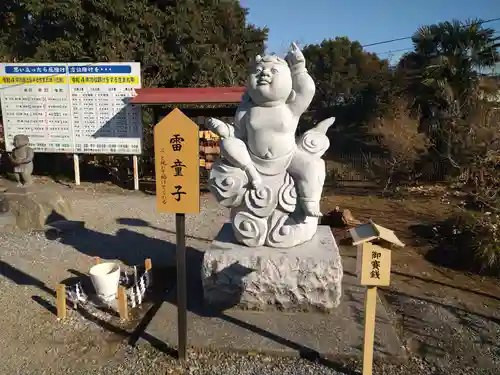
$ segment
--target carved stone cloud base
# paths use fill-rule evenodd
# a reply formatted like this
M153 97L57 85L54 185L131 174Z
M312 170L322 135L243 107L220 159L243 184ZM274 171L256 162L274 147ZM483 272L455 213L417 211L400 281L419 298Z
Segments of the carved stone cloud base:
M342 291L341 285L343 274L342 263L338 248L330 228L326 226L320 226L312 240L295 247L280 249L262 246L250 248L235 242L230 224L225 224L212 244L211 249L205 252L202 270L202 276L205 302L208 306L221 309L237 306L243 308L258 310L279 309L285 310L322 311L327 312L339 305Z

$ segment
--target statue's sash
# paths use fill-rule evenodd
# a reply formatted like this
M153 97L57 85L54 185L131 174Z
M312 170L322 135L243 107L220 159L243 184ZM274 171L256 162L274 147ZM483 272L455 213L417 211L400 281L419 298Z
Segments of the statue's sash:
M258 172L264 175L273 176L278 175L285 172L290 164L293 156L296 150L295 146L289 153L281 157L270 159L263 159L255 155L249 150L250 157Z

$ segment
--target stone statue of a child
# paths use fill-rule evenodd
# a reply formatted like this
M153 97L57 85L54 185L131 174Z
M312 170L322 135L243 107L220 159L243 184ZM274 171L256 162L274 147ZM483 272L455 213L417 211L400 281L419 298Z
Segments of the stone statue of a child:
M221 143L223 154L235 166L245 171L253 187L258 189L261 182L261 178L256 168L258 166L274 169L284 166L294 179L298 189L299 199L307 216L320 217L320 201L325 175L324 161L297 147L295 134L300 116L307 109L313 98L315 91L315 83L307 71L304 56L294 42L285 60L275 56L257 56L248 79L247 90L237 111L233 126L216 119L210 119L208 127L223 138ZM334 117L326 121L333 124Z
M29 145L29 140L28 136L21 134L17 134L13 140L14 148L12 152L9 156L12 163L14 167L14 173L19 186L27 186L32 184L33 180L32 181L33 163L34 153L33 149Z

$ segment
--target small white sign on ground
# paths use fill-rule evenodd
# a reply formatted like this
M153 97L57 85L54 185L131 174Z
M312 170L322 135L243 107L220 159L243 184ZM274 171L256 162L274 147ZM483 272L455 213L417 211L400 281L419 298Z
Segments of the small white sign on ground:
M27 135L34 150L38 152L50 152L96 154L122 154L137 155L141 153L142 125L140 107L128 103L135 94L135 88L141 88L140 63L6 63L0 65L0 97L4 127L4 134L7 151L11 151L13 137L17 134Z

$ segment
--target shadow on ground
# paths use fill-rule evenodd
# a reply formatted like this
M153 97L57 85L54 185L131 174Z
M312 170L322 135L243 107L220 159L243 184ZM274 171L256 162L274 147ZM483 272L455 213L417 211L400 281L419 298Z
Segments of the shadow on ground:
M128 265L142 264L145 258L151 258L153 263L154 290L146 312L138 319L133 321L126 327L98 318L82 308L77 309L80 315L110 332L127 340L134 347L140 338L150 343L153 347L172 355L176 353L171 347L146 332L148 325L160 309L164 301L176 305L177 300L175 284L176 276L175 267L165 268L161 264L173 264L172 259L175 259L175 245L167 241L155 239L128 229L121 229L114 235L102 233L85 227L84 223L68 221L61 217L52 217L49 223L50 229L45 232L47 238L73 247L85 255L112 260L118 260ZM324 358L316 351L224 313L224 309L231 308L239 302L239 296L235 297L233 305L216 309L203 306L203 291L201 279L201 269L204 252L187 245L186 249L187 265L187 284L188 294L187 307L189 311L203 317L216 317L297 351L302 358L320 363L335 370L348 374L357 373L337 363ZM54 296L54 292L38 280L10 267L2 266L2 272L9 278L20 283L27 282ZM124 225L147 227L165 231L163 228L157 228L142 220L122 218L117 222ZM33 301L55 314L55 308L52 303L38 296L33 296ZM77 277L83 277L79 271L68 270ZM208 241L208 239L193 237L198 240Z
M150 258L155 265L163 266L172 264L175 257L175 245L167 241L153 238L129 229L120 229L114 234L108 234L96 231L85 227L85 223L81 222L67 220L59 214L54 212L47 218L47 224L49 228L45 234L47 239L71 246L83 254L92 257L98 257L109 260L118 260L127 265L132 266L143 263L146 258Z
M452 217L446 220L427 224L412 225L408 228L413 232L415 236L424 240L431 245L431 249L424 254L424 258L431 263L442 267L464 272L471 272L479 275L497 277L500 275L499 270L495 269L489 269L483 266L477 257L474 248L474 241L473 234L469 232L457 231L457 218Z
M469 309L456 306L452 303L440 302L431 297L426 298L392 290L384 293L385 300L400 316L400 325L409 350L431 362L436 362L444 365L452 361L459 361L462 366L473 364L482 368L495 368L496 364L488 353L492 351L496 352L496 356L500 355L500 343L493 339L500 330L500 317L487 315L477 312L473 312ZM443 325L443 318L447 324Z
M152 225L148 222L142 219L132 218L119 218L115 220L118 224L125 225L133 227L147 227L155 230L160 231L171 234L176 234L176 232L174 231ZM211 242L211 239L188 235L185 236L188 238L207 242Z
M166 344L145 332L147 325L164 301L156 297L160 295L163 296L169 289L173 287L171 280L167 277L166 283L155 283L156 287L153 291L151 299L148 301L149 307L146 312L139 321L131 322L131 327L121 327L110 322L102 319L88 312L85 308L77 307L76 311L83 317L110 332L128 340L129 344L133 346L140 337L148 342L154 347L170 355L176 355L176 351L171 348ZM54 297L56 296L55 291L47 286L39 280L12 266L5 262L0 261L0 275L9 279L18 285L28 285L36 287L42 291ZM58 313L53 303L35 294L31 299L55 315ZM63 283L70 285L82 280L82 275L78 271L68 270L73 272L76 276L65 280ZM160 281L164 270L157 270L156 277ZM152 276L155 277L155 272Z
M447 283L436 280L402 272L396 271L391 271L392 274L420 281L426 283L432 284L435 286L440 286L457 290L463 292L472 294L481 297L492 299L500 302L500 296L495 295L476 290L470 288L466 288L458 285L454 285L450 283Z

